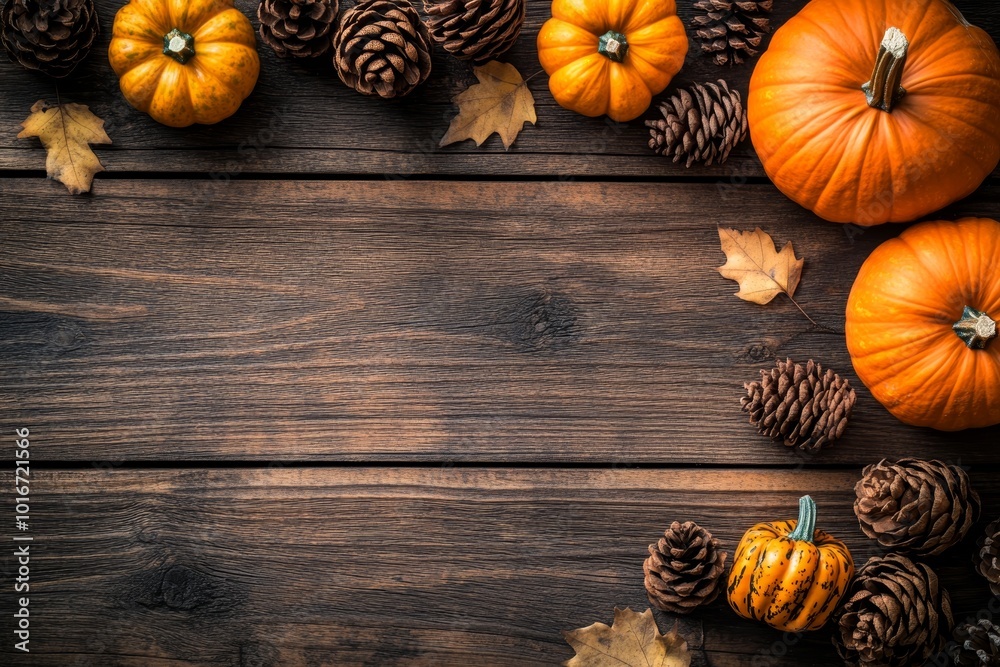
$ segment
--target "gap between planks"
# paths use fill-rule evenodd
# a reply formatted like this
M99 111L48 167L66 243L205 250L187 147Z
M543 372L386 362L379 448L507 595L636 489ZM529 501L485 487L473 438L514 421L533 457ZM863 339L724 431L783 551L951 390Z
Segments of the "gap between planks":
M673 469L665 476L661 470L505 468L456 468L311 467L251 469L202 468L196 476L188 469L156 469L137 476L131 470L45 471L47 484L65 494L92 493L96 482L108 482L119 492L165 493L187 489L207 493L217 492L229 496L258 493L267 489L296 488L323 496L335 488L340 495L357 488L359 494L366 495L365 487L378 486L381 494L413 495L414 487L459 491L486 487L493 491L537 490L541 488L604 490L620 489L657 491L714 492L720 491L837 492L852 488L859 477L858 471L825 470Z

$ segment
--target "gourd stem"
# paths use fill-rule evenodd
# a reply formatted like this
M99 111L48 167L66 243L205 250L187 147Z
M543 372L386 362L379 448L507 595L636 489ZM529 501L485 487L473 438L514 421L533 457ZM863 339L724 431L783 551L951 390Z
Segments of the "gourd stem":
M793 540L813 542L814 538L817 510L815 502L808 494L800 498L799 503L799 515L797 524L795 530L788 535L788 538Z
M614 62L620 63L624 61L628 51L628 43L625 35L614 30L610 30L599 37L598 52Z
M163 54L172 58L181 64L185 64L191 58L195 55L194 43L195 41L193 36L174 28L163 37Z
M961 340L971 349L985 349L993 339L997 337L997 322L986 313L965 305L961 319L953 325L953 329Z
M865 93L869 106L891 113L893 108L906 93L901 83L909 45L908 39L898 28L890 27L886 32L880 46L871 80L863 85L862 89Z

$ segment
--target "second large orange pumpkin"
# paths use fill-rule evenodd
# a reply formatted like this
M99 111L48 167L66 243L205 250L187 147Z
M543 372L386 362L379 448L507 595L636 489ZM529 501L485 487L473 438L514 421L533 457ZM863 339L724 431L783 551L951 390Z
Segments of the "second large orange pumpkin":
M906 423L950 431L1000 424L1000 341L996 341L1000 308L1000 224L995 220L968 218L957 222L937 221L918 224L878 247L863 264L851 291L846 312L846 342L857 374L872 394L894 415Z
M946 0L814 0L776 32L753 74L747 103L751 138L768 176L784 194L827 220L864 225L908 221L924 216L972 193L995 168L1000 157L1000 53L987 33L965 22L958 10Z
M542 27L537 39L540 64L549 76L549 90L561 106L586 116L606 115L617 122L626 122L639 116L648 108L654 95L664 90L682 66L688 50L688 42L682 21L677 17L675 0L553 0L552 17Z
M121 91L132 106L168 126L185 127L195 123L212 124L231 116L254 88L259 74L259 61L254 30L249 20L233 6L233 0L132 0L116 14L109 52L111 65L120 78Z

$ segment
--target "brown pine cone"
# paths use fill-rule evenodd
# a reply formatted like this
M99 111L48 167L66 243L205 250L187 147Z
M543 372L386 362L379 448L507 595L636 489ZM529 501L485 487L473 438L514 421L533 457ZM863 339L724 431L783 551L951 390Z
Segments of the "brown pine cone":
M713 602L721 591L721 577L725 569L726 553L719 549L718 542L710 533L693 522L681 523L674 521L658 542L649 546L649 556L644 563L645 584L650 602L661 610L681 614L690 613L695 607Z
M483 64L500 56L511 48L520 34L526 11L526 0L425 0L424 8L429 17L429 27L432 38L450 54L461 60L471 60L476 64Z
M845 596L845 601L834 615L835 628L833 640L838 652L847 665L854 667L914 667L923 664L926 659L941 650L953 625L950 597L930 568L900 555L891 554L884 557L873 557L859 569Z
M805 365L793 363L791 359L776 362L776 368L760 371L760 382L744 383L748 395L740 400L742 409L750 415L750 423L758 427L759 432L775 441L783 441L785 445L810 452L816 452L842 436L848 424L857 395L848 382L829 369L824 372L821 365L811 360Z
M950 644L947 648L947 653L957 667L967 667L996 666L1000 665L1000 627L984 617L976 623L967 623L955 628L953 636L955 643Z
M967 474L962 469L939 462L907 458L890 465L885 459L864 469L862 479L855 485L856 499L854 508L863 532L889 550L925 556L938 555L963 539L977 518L980 510L980 497L971 487Z
M262 0L258 7L257 15L260 21L259 33L262 41L270 46L279 57L310 58L321 56L329 51L332 43L331 31L339 9L338 0Z
M695 35L700 39L703 52L714 54L714 62L718 65L734 65L741 64L756 55L765 34L770 31L770 20L768 16L773 8L773 0L699 0L693 4L697 14L691 24L697 28Z
M89 53L100 32L98 14L93 0L8 0L0 10L0 39L11 60L19 63L27 69L41 72L55 78L61 78L70 74Z
M977 570L988 582L993 595L1000 597L1000 518L990 524L986 529L985 533L979 540L977 553L975 557Z
M427 29L409 0L363 0L343 14L333 42L334 64L342 81L362 94L392 98L406 95L427 79L431 70L431 40Z
M675 164L685 158L688 169L697 161L707 166L724 163L734 147L746 138L748 131L748 119L738 91L730 91L726 82L719 79L718 84L693 84L690 89L681 88L668 100L661 103L659 109L663 119L647 120L645 124L650 130L649 147L657 153L671 158Z

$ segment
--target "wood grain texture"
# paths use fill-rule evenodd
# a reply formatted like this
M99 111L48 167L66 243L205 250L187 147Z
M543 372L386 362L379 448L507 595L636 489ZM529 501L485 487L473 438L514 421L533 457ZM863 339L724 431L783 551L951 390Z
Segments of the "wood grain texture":
M17 665L91 665L103 667L161 665L338 665L466 667L555 665L573 655L560 631L611 619L613 606L648 608L641 573L647 548L673 519L694 520L711 530L730 553L746 529L757 521L795 516L798 496L809 492L820 506L818 526L845 540L859 564L880 551L859 530L852 508L857 471L679 471L428 468L274 469L86 470L35 473L32 488L32 655ZM722 599L680 623L697 654L695 665L836 665L828 630L792 638L737 618ZM959 620L987 606L989 589L972 571L969 542L933 563L951 594ZM995 512L1000 495L1000 479L971 469L971 476L987 507ZM669 628L676 618L657 612L660 628ZM8 572L13 562L6 549L0 563ZM9 470L0 475L5 489L13 483ZM0 655L11 656L11 642L4 641ZM0 601L9 620L10 594Z
M61 99L86 104L105 120L115 145L96 150L109 172L202 172L224 180L243 173L450 174L702 176L725 179L764 175L748 141L735 151L728 164L720 167L685 169L653 154L646 145L648 135L642 120L655 117L654 108L630 124L615 124L603 119L589 119L558 108L548 91L544 72L529 83L537 104L538 126L526 128L509 153L495 136L480 150L471 141L439 149L437 145L456 110L450 99L475 80L469 66L435 51L433 73L428 83L411 96L392 103L363 97L343 86L326 60L311 67L281 61L265 45L258 45L263 67L257 89L234 117L218 125L177 130L161 126L125 104L106 56L112 22L121 0L98 0L97 5L105 29L90 58L70 80L58 83ZM29 73L3 59L0 65L0 129L0 169L42 170L45 158L35 142L16 139L16 129L36 99L55 100L53 81ZM689 27L690 49L686 65L673 84L725 80L745 94L755 61L741 67L719 68L701 53L699 44ZM527 20L519 42L504 60L513 63L526 78L540 70L535 47L537 32L550 13L548 0L528 0ZM956 3L971 23L985 27L997 41L1000 37L1000 5L978 0L960 0ZM774 25L778 27L803 6L807 0L784 0L775 4ZM256 24L256 0L239 0L236 5ZM694 13L690 0L678 2L680 16L688 23Z
M311 68L280 61L264 46L259 87L237 115L218 126L177 131L159 125L125 105L105 56L113 15L124 0L97 0L105 34L86 66L58 88L61 100L85 103L107 120L115 145L97 150L110 173L98 177L93 197L68 198L59 185L38 179L0 177L0 427L30 427L33 458L51 465L77 461L76 470L32 470L32 654L26 658L0 642L0 664L64 667L286 666L523 667L558 664L572 655L560 631L610 619L614 605L646 609L641 567L647 547L674 518L698 520L730 548L756 520L791 517L803 492L820 502L820 526L845 539L859 563L879 551L859 532L851 507L859 467L883 456L939 458L968 467L990 520L1000 507L999 428L955 435L905 427L888 415L855 379L842 337L816 330L784 299L761 308L735 299L736 284L722 279L716 225L764 229L807 259L798 299L819 322L841 329L849 286L865 256L901 227L866 230L822 223L766 185L743 185L763 173L747 141L724 167L684 169L650 153L641 119L623 126L577 116L554 105L543 74L530 79L540 118L506 153L498 140L436 147L454 112L450 98L474 80L469 67L435 52L434 75L417 94L393 104L364 98L342 86L325 62ZM761 440L739 410L742 383L782 357L815 358L849 378L859 390L858 408L844 441L814 457ZM738 619L722 601L679 622L700 666L838 665L827 631L791 638ZM43 151L14 135L33 101L57 96L52 82L0 63L0 170L42 170ZM987 587L971 570L969 542L933 563L952 595L959 620L990 609ZM717 69L693 43L678 84L724 78L745 93L752 68ZM527 77L538 70L534 42L549 2L529 0L525 32L509 60ZM1000 187L993 181L940 216L1000 216ZM702 184L573 183L575 175L701 178ZM1000 5L968 0L956 4L1000 40ZM418 175L533 175L552 182L449 182L408 178ZM248 174L391 176L384 180L232 180ZM440 463L433 467L284 467L308 461ZM570 461L604 468L469 468L461 464L560 464ZM210 174L201 180L125 180L137 172ZM118 466L120 461L204 462L174 469ZM0 579L7 583L15 564L9 548L0 553ZM778 26L806 0L776 2ZM10 638L13 594L0 601ZM238 0L242 12L254 17L255 1ZM676 619L658 614L663 630Z
M104 181L93 198L68 198L56 184L32 178L0 180L5 219L0 260L0 374L4 379L4 423L32 428L45 460L347 460L500 462L705 463L753 465L862 464L883 456L911 455L995 463L999 428L950 435L903 426L878 405L854 377L843 337L812 328L785 298L762 307L736 299L737 285L715 271L724 262L715 225L766 229L780 245L790 240L807 263L797 298L817 321L840 330L847 297L858 267L878 243L899 232L899 226L865 230L820 222L764 184L720 191L716 186L606 183L469 183L425 181L233 182L226 186L180 180ZM782 357L817 360L852 380L861 397L845 439L820 455L806 456L759 438L738 407L743 383ZM1000 190L992 186L944 214L1000 217Z

